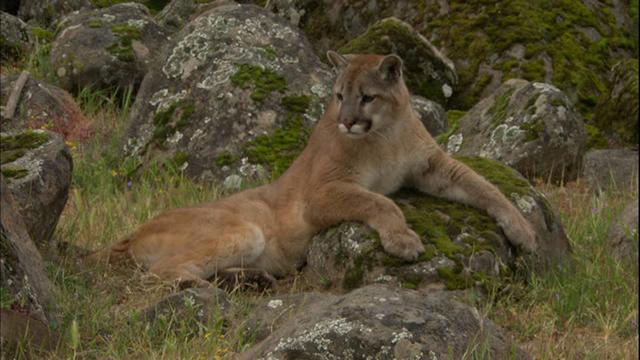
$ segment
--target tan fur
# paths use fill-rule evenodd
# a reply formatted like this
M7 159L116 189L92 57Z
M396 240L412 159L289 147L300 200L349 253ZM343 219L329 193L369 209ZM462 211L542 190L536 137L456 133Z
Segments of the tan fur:
M421 240L407 225L399 207L385 195L394 192L402 186L412 186L426 193L464 203L485 210L496 219L512 243L532 252L536 247L534 231L519 212L496 188L463 164L449 157L432 138L412 111L409 93L402 79L402 61L396 56L357 55L345 58L331 51L328 56L340 72L334 88L334 95L313 133L305 150L279 179L271 184L244 191L223 199L193 207L172 210L162 214L143 225L127 239L111 248L111 255L117 257L125 253L163 279L185 281L202 285L215 273L230 268L246 267L265 271L276 276L282 276L300 267L304 262L311 237L320 230L345 221L358 221L366 223L379 232L383 247L388 253L407 259L415 259L424 249ZM373 100L363 103L362 95L372 96ZM344 132L348 123L354 133Z

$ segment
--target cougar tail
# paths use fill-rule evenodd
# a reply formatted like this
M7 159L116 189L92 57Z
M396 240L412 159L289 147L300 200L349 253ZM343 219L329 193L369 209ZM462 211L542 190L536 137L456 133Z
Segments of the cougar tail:
M129 252L130 245L132 239L129 237L124 239L109 247L104 248L93 252L85 256L83 260L90 263L115 263L130 257Z

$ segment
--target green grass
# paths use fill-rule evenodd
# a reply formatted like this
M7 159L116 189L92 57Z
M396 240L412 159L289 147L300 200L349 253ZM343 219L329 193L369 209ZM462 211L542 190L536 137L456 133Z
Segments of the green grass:
M574 261L573 265L530 277L528 287L512 287L498 294L488 305L488 315L505 328L537 358L545 359L566 358L638 358L638 279L634 264L614 259L607 244L607 234L615 216L627 202L637 195L637 189L631 193L611 193L598 196L582 191L578 189L548 188L547 194L554 205L562 208L562 218L574 252Z

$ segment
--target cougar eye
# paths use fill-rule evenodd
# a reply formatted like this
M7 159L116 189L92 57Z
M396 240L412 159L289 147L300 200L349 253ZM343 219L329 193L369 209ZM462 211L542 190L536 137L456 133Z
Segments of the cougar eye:
M374 96L366 95L362 95L361 100L363 104L369 103L373 101L375 97Z
M336 96L338 100L338 101L342 102L343 101L343 97L341 93L337 93Z

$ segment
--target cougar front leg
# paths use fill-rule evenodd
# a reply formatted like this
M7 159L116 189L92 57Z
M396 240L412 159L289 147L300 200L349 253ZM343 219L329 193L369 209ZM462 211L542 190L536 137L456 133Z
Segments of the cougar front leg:
M495 219L513 245L522 247L525 251L534 252L537 246L535 238L535 233L530 224L519 211L497 188L464 164L450 157L444 151L440 151L428 158L423 165L418 167L413 175L413 183L421 191L436 196L459 202L484 210Z
M357 221L365 223L374 229L379 233L382 245L386 252L408 260L415 260L420 253L424 252L424 247L418 235L407 226L403 213L392 200L382 195L369 191L364 188L354 184L343 182L338 182L324 186L313 194L311 199L309 216L311 223L320 228L325 228L344 221Z

